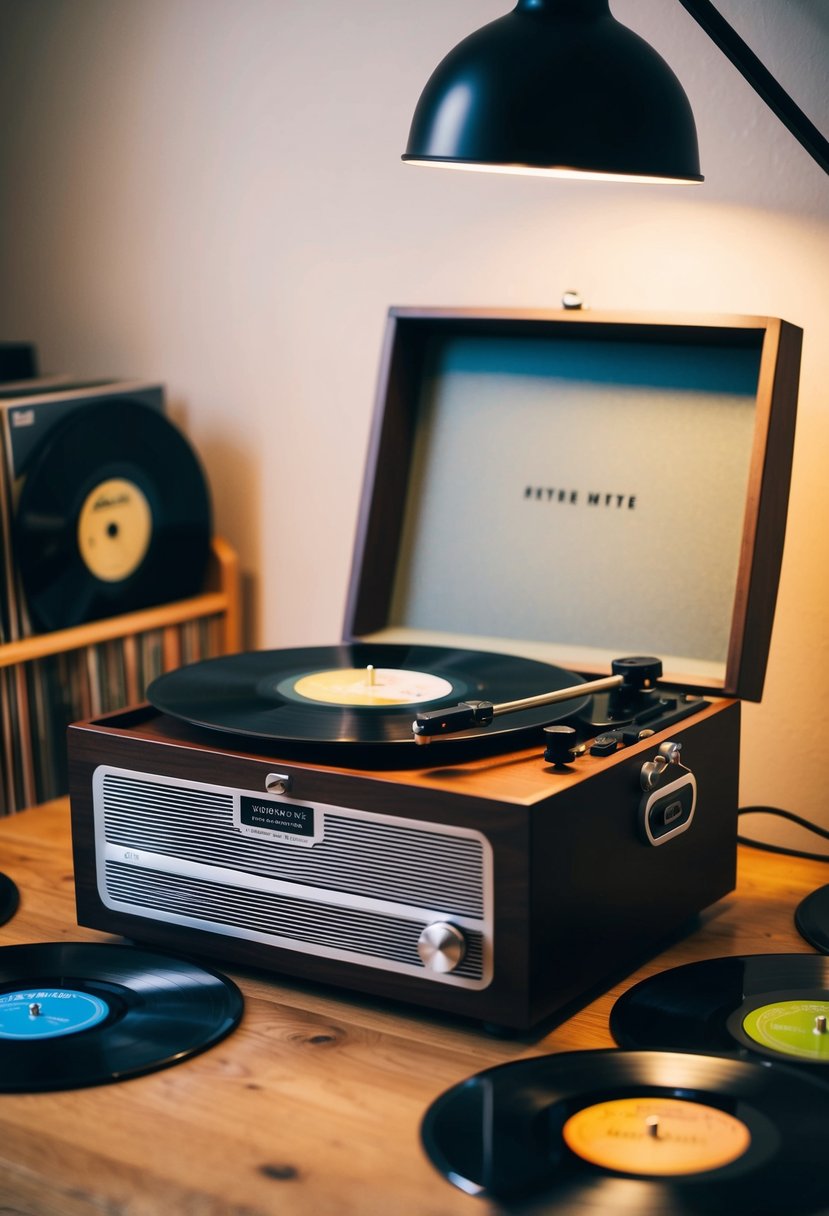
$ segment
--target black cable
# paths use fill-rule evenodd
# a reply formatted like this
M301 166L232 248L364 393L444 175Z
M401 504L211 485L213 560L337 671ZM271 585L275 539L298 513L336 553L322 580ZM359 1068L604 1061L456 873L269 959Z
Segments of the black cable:
M738 809L738 816L755 813L767 814L785 819L819 836L824 839L829 840L829 831L791 812L775 807L755 806ZM815 853L793 849L737 835L737 842L741 844L761 850L804 859L824 862L829 860L829 853Z

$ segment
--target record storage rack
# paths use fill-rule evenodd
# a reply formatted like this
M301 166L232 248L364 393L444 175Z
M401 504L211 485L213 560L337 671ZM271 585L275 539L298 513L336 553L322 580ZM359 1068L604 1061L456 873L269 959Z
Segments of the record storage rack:
M68 723L140 703L151 680L165 672L200 659L239 651L241 635L240 590L238 556L227 542L215 536L212 541L205 591L200 595L0 645L0 814L6 814L59 797L67 792L65 735Z

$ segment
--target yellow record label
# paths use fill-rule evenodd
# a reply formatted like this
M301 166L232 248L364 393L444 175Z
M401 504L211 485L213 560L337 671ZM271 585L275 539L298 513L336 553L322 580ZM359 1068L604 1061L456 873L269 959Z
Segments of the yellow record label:
M453 686L449 681L429 673L399 669L376 668L369 666L365 668L342 668L311 673L296 680L293 686L294 693L313 701L344 706L379 706L418 704L448 695L453 691Z
M572 1151L593 1164L617 1171L658 1176L697 1173L723 1167L740 1157L748 1148L751 1138L749 1130L742 1121L717 1108L694 1102L667 1098L643 1097L610 1101L583 1108L566 1121L562 1130L565 1142Z
M101 581L114 582L124 580L137 570L147 553L152 534L152 513L147 499L141 489L131 481L115 478L99 483L87 496L79 514L77 536L79 550L83 561L91 573Z

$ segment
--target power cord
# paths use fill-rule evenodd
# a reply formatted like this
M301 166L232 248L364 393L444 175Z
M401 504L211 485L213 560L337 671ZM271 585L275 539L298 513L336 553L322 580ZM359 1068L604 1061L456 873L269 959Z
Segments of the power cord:
M829 831L791 812L775 807L755 806L741 808L737 811L739 816L750 814L766 814L778 817L794 823L798 826L817 835L825 840L829 840ZM761 850L809 860L824 861L829 861L829 853L814 853L789 848L738 835L737 839L738 843Z

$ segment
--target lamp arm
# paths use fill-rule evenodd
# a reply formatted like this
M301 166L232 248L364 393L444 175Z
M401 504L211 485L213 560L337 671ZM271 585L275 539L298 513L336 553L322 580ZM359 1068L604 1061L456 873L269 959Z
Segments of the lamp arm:
M711 39L733 64L772 111L783 123L825 172L829 174L829 142L794 101L741 37L717 10L711 0L679 0L680 4L686 9Z

